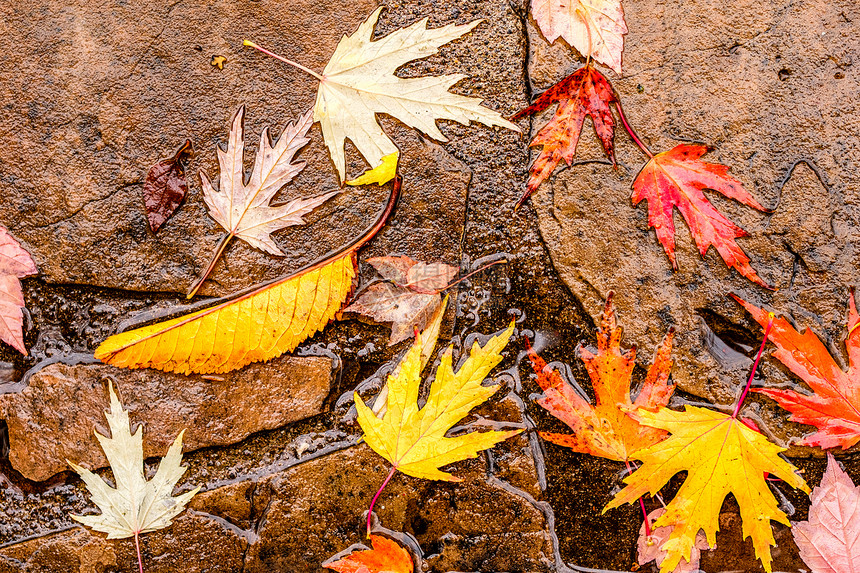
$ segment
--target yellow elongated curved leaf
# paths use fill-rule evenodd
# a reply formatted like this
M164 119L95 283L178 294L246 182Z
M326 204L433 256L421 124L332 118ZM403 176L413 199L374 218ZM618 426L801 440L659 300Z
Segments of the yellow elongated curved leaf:
M484 386L482 381L502 359L501 353L513 332L513 323L505 332L492 338L482 347L476 342L472 347L468 358L456 373L453 369L451 347L444 353L425 405L419 409L417 401L421 383L422 355L428 339L433 333L421 333L387 383L386 411L380 416L374 413L356 393L355 400L359 423L365 433L363 438L373 450L390 462L398 470L413 477L450 481L461 480L439 468L448 464L477 456L477 453L522 432L524 430L472 432L454 437L445 437L448 430L476 406L484 402L499 389L500 385Z
M395 203L401 180L396 177L388 205L374 226L360 238L330 257L296 273L262 286L235 299L186 315L112 336L96 348L95 357L114 366L130 368L151 368L182 373L224 373L253 362L268 360L295 349L297 345L327 325L334 317L351 291L356 272L355 252L383 226Z
M132 368L149 367L181 373L220 373L234 370L252 362L265 361L292 350L300 343L324 327L336 314L351 290L355 272L354 253L351 251L326 265L297 276L289 278L247 296L184 316L112 336L98 347L95 357L114 366Z

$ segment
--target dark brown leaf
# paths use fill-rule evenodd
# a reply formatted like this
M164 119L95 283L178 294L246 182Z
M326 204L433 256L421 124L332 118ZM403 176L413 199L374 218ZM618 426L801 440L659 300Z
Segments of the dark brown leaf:
M187 139L172 158L161 160L150 168L143 189L144 200L148 221L154 234L175 211L183 200L188 190L185 169L188 160L193 152L192 142Z

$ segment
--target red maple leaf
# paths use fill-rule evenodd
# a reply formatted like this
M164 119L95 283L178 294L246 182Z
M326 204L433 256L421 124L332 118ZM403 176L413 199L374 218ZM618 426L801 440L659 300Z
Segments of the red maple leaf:
M617 101L612 86L602 74L590 65L586 65L548 89L531 105L512 117L514 121L528 115L542 111L554 103L559 103L555 115L537 134L530 143L531 147L543 145L543 149L531 167L527 190L517 203L517 208L547 179L563 158L569 166L573 160L586 116L590 116L595 130L606 153L615 165L614 148L614 135L615 121L611 112L610 104Z
M678 268L675 255L673 208L677 206L689 228L702 257L712 245L728 265L753 282L765 288L772 288L760 278L749 264L750 260L736 242L736 238L748 236L747 232L736 225L714 207L703 193L703 189L710 189L760 211L769 212L746 191L740 182L729 175L727 166L706 162L699 160L709 149L703 145L681 144L670 150L653 156L640 172L633 184L632 202L635 206L644 199L648 201L649 225L654 227L658 238L670 260L674 269Z
M800 333L784 318L775 318L769 337L778 349L772 355L803 380L813 393L807 394L790 390L759 388L753 390L771 397L791 413L790 420L817 427L818 431L801 439L800 445L828 448L840 446L845 450L860 441L860 331L857 327L860 322L853 295L849 299L848 335L846 343L849 359L849 368L846 373L837 363L817 335L810 328ZM743 306L763 328L768 323L768 312L744 301L735 295L730 296Z

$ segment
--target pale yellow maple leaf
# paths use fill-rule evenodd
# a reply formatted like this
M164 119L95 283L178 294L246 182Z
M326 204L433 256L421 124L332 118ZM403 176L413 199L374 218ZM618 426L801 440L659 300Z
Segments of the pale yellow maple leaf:
M541 31L551 44L560 37L585 57L589 56L620 74L621 68L624 36L628 31L625 21L621 0L531 0L531 12Z
M648 448L637 451L633 457L642 461L643 465L624 480L627 484L603 510L634 502L647 493L654 495L678 472L687 472L687 477L676 495L666 507L666 512L654 523L654 527L673 526L672 532L661 548L667 553L661 564L660 573L672 572L683 557L689 562L699 529L704 530L710 547L715 545L721 506L728 493L733 494L740 508L744 538L751 537L755 552L767 572L772 571L770 546L775 545L771 520L790 526L788 518L781 510L765 479L766 473L773 474L789 485L809 494L809 488L794 466L778 455L784 450L735 417L711 410L687 405L682 413L664 408L654 413L641 409L636 411L636 419L644 425L669 431L671 437Z
M502 359L501 353L513 332L512 325L501 334L490 338L482 348L477 342L472 346L469 357L455 374L452 365L452 348L448 349L443 355L425 405L418 409L418 395L421 384L422 352L426 352L430 336L438 335L438 331L421 333L400 363L394 374L388 377L385 413L378 416L367 406L356 393L354 397L360 425L365 433L364 438L370 447L393 465L395 469L413 477L450 481L461 480L439 468L451 463L476 456L481 451L522 432L523 430L472 432L454 437L446 437L446 433L474 407L484 402L500 389L501 385L483 386L483 380Z
M482 100L450 93L448 89L468 76L462 74L409 78L396 77L395 71L408 62L435 54L440 47L466 34L483 21L479 20L463 25L448 25L432 29L427 28L427 18L372 41L374 29L383 7L379 7L352 34L343 36L321 75L297 63L275 55L246 40L245 44L256 48L315 76L320 82L314 109L314 120L320 122L324 138L341 181L345 180L346 170L344 147L346 139L350 139L372 168L350 184L386 183L396 172L399 150L378 124L376 114L387 114L441 142L448 141L435 124L437 120L452 120L466 125L473 121L489 126L500 126L519 132L519 128L496 112L480 105Z
M70 515L73 519L100 532L106 533L109 540L135 536L136 545L140 534L160 529L169 526L173 518L180 513L191 498L199 491L200 487L174 497L171 492L188 467L181 465L183 431L179 434L162 459L154 477L148 482L144 475L142 433L142 425L135 433L131 433L128 411L124 410L110 383L110 410L105 413L110 431L110 437L94 432L109 462L115 482L115 488L90 471L73 463L67 462L81 477L89 490L92 500L102 512L98 515ZM141 554L138 547L138 561Z
M310 198L298 198L281 205L271 206L271 202L275 195L305 167L305 162L293 162L294 155L311 140L306 135L312 123L310 111L300 117L296 123L289 123L273 147L267 128L262 131L253 169L247 183L244 168L244 105L233 117L226 151L217 147L220 170L219 188L215 189L204 172L200 172L203 189L203 197L210 215L229 233L229 237L239 237L255 247L274 255L284 255L269 234L285 227L304 224L303 217L339 192L334 191Z

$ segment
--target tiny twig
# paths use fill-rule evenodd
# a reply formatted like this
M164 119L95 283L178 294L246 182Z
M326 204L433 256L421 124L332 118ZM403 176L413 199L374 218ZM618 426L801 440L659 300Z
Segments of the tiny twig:
M509 260L505 259L499 259L501 260L494 261L477 269L472 271L450 283L443 288L438 290L437 294L454 286L466 279L480 272L485 270L490 267L497 264L507 264Z
M228 243L234 236L231 232L230 234L224 235L218 244L215 253L211 259L209 264L203 273L195 281L190 288L186 296L187 299L194 297L213 270L217 262L224 251Z
M744 400L750 388L767 341L768 336L776 316L771 311L768 315L769 319L765 331L764 338L758 352L751 372L745 387L740 397L732 415L732 418L737 418Z
M248 40L243 40L243 45L252 47L262 52L263 53L290 65L311 75L322 82L326 79L312 70L296 62L276 54Z
M388 475L375 495L372 500L369 507L367 518L367 538L370 538L371 532L371 519L373 511L375 504L383 490L392 478L396 472L396 467L392 467Z

